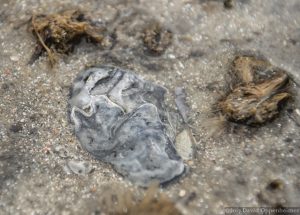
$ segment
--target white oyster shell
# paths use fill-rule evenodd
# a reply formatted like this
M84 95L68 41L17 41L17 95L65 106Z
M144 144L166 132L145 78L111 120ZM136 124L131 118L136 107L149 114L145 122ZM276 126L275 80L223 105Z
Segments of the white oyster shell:
M164 109L164 96L166 89L160 86L144 80L131 72L112 67L102 67L98 68L92 68L87 70L78 76L74 83L69 101L71 119L75 126L75 133L84 149L85 149L98 159L112 164L115 170L133 182L141 186L148 186L152 181L167 182L182 174L184 170L184 165L179 155L178 155L170 138L167 134L168 121Z

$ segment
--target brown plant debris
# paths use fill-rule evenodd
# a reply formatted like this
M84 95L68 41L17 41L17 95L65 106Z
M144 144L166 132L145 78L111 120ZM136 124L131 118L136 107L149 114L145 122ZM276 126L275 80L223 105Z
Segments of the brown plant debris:
M51 66L53 66L57 60L57 53L62 54L67 54L73 51L75 45L79 43L83 37L88 41L96 44L100 44L100 46L105 47L110 45L109 36L107 36L107 30L105 27L95 23L85 16L84 13L78 10L68 10L63 12L55 14L46 15L42 14L36 15L32 15L32 17L29 25L29 29L37 39L37 44L34 52L29 62L31 64L37 59L46 51L48 55Z
M174 203L164 194L158 192L158 184L154 184L149 187L145 194L145 196L140 199L130 191L119 189L121 188L115 189L111 186L107 190L103 192L101 203L101 207L107 214L114 215L158 215L156 214L165 215L181 215L181 213L176 207Z
M166 29L159 23L155 21L153 21L144 29L142 37L145 48L146 47L150 54L156 55L160 55L164 53L168 46L171 44L173 35L171 31Z
M233 8L234 4L234 0L224 0L223 4L224 2L224 6L226 9L230 9Z
M267 79L270 79L277 74L281 73L285 73L285 72L277 68L273 68L275 67L267 60L261 57L260 58L252 56L238 56L233 60L231 69L232 69L233 74L234 78L236 78L238 82L250 83L253 82L258 83L263 81Z
M180 211L176 208L174 204L167 196L162 194L158 194L157 196L153 195L149 195L149 193L147 193L145 197L138 203L128 208L128 212L126 213L121 213L119 214L138 215L142 214L145 215L155 215L159 214L164 215L181 215Z
M288 186L283 180L279 179L275 179L271 181L266 185L266 186L261 189L259 193L257 193L257 198L260 203L266 206L269 206L277 208L282 208L288 205L288 200L287 196Z
M222 112L228 120L249 125L256 125L265 123L275 118L279 113L280 108L284 101L286 101L291 95L288 91L288 86L289 78L285 71L272 66L268 61L251 56L237 56L232 63L232 71L238 80L237 83L226 97L220 101L218 105Z

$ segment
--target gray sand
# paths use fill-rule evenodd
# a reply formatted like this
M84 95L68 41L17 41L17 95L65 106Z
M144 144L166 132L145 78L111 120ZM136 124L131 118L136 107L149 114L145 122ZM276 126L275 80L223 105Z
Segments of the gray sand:
M225 9L222 2L217 0L179 0L175 1L159 0L105 0L101 1L85 0L57 0L49 1L27 0L0 0L0 209L0 214L91 214L100 207L97 201L102 192L103 187L113 184L138 192L144 191L125 180L108 165L95 159L81 148L73 133L67 114L67 105L69 89L76 75L87 66L97 64L109 64L132 70L146 79L165 86L169 90L167 103L171 108L175 108L174 91L176 87L185 87L188 101L192 112L190 124L196 140L194 159L187 162L190 168L186 175L163 189L172 200L176 201L185 214L223 214L224 207L235 206L300 206L300 113L299 96L295 94L295 101L289 111L284 111L278 119L256 130L233 132L226 132L217 137L209 137L209 129L204 128L209 122L211 107L217 100L227 84L225 77L235 53L242 51L250 51L264 55L273 65L281 67L294 77L295 81L300 83L300 0L238 0L232 9ZM27 64L35 46L35 40L27 30L26 20L34 13L50 13L78 7L84 10L96 21L110 22L117 27L118 42L112 51L102 50L90 44L81 43L70 56L62 57L52 72L45 56L40 58L32 65ZM159 21L174 33L173 42L161 57L152 57L145 55L140 37L142 29L152 18ZM72 160L88 161L95 170L85 175L78 175L66 170L66 163ZM274 189L267 186L275 179L280 179L284 186ZM181 204L183 198L187 197L195 192L195 198L186 205ZM177 133L184 128L180 124Z

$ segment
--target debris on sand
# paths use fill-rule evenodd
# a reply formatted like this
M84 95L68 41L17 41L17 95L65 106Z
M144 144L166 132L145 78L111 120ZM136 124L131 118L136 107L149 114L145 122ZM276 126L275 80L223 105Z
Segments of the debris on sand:
M55 152L53 153L59 154L57 155L61 158L67 158L72 157L69 151L64 147L59 145L59 146L54 147L53 151Z
M86 175L92 172L93 168L91 164L85 161L80 161L70 160L72 161L68 161L66 167L65 165L64 169L66 173L70 173L72 172L78 175Z
M34 52L29 62L31 64L41 56L45 52L47 52L48 56L51 66L53 66L57 60L56 53L63 54L67 54L73 51L75 45L79 43L83 37L89 42L93 43L98 44L103 47L111 46L111 37L107 34L107 29L103 26L91 21L90 19L86 17L84 13L78 10L68 10L63 12L55 14L46 15L42 14L36 15L32 15L30 23L29 29L36 38L37 40L37 44Z
M187 100L187 96L184 88L182 87L176 87L175 90L175 102L179 112L183 119L185 123L188 123L190 112L190 107L188 105Z
M177 135L176 140L176 148L179 154L182 158L184 160L191 160L193 157L193 150L195 146L196 142L190 130L189 129L185 129Z
M21 122L16 122L18 123L14 124L11 125L9 130L15 133L17 133L23 130L23 127Z
M113 67L90 68L78 76L74 83L69 102L70 106L71 119L75 126L75 133L83 148L85 149L98 159L112 164L116 171L138 185L146 187L156 179L161 183L167 182L182 174L185 168L182 160L177 153L172 140L168 135L170 126L168 119L168 113L165 108L164 97L166 89L149 81L146 81L132 72Z
M233 60L231 68L233 78L236 79L237 83L245 83L247 84L252 82L256 83L256 84L264 81L282 73L287 73L281 69L274 67L268 60L263 58L264 57L256 57L252 56L242 55L243 56L238 56Z
M155 215L159 214L164 215L181 215L182 213L177 209L176 205L168 196L163 193L159 192L158 184L153 183L147 190L143 197L138 197L130 191L117 187L110 186L109 188L105 189L101 197L100 201L101 209L106 213L110 215Z
M232 71L238 80L237 83L226 97L220 101L218 105L222 112L228 120L249 125L256 125L263 124L275 118L279 113L281 106L291 95L288 91L289 78L286 72L271 65L268 61L251 56L239 56L234 59L232 66L233 66Z
M229 9L233 8L234 4L234 0L224 0L223 4L225 5L223 6L227 9Z
M128 207L128 213L120 213L120 215L124 214L134 215L138 215L142 214L147 215L154 215L158 214L165 215L180 215L181 213L176 207L174 203L165 195L161 193L157 193L157 197L154 192L150 190L149 192L148 190L145 196L141 201L134 205L130 207Z
M259 193L257 193L257 198L260 203L266 206L274 207L277 208L281 208L285 207L290 204L289 203L288 193L289 189L290 189L288 184L286 184L284 180L278 178L269 182L265 187L261 189Z
M148 52L153 55L159 55L163 54L169 45L171 44L173 35L171 31L167 29L164 28L159 22L155 21L154 21L145 27L142 37L144 45L147 49Z

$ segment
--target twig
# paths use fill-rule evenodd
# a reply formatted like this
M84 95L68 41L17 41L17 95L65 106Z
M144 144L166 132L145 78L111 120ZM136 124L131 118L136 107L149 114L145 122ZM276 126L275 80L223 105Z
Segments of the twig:
M37 30L36 28L35 21L35 15L33 15L32 18L32 24L34 31L36 34L41 44L47 52L48 54L51 67L53 67L56 62L55 56L54 56L52 52L49 48L44 42L41 36Z

